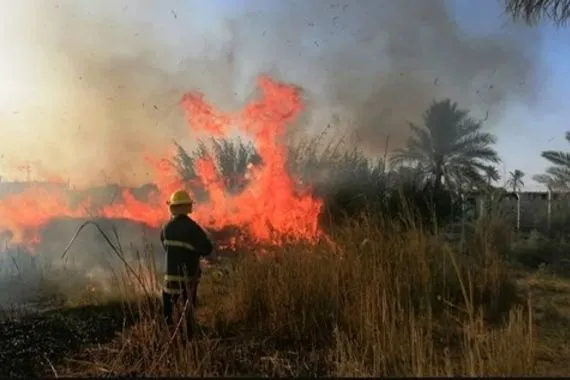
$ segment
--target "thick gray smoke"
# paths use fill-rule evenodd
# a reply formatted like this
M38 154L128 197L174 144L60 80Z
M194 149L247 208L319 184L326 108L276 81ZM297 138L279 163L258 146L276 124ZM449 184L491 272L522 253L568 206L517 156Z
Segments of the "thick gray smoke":
M398 146L407 134L406 121L417 119L433 99L451 96L483 118L488 111L491 122L499 120L502 111L512 103L532 101L537 89L536 64L539 47L537 31L500 22L498 5L492 0L478 2L475 32L469 32L455 17L448 2L443 0L353 1L246 1L238 5L231 2L127 1L103 0L95 2L65 0L56 3L20 1L11 36L37 53L31 56L45 79L38 87L50 98L49 115L22 106L17 119L4 117L4 125L36 125L33 137L16 127L9 129L19 143L3 143L2 151L16 162L30 160L41 161L42 170L79 184L107 181L125 184L142 183L150 179L143 155L148 154L165 154L173 138L179 138L184 146L191 144L178 102L184 90L202 90L212 102L226 109L236 108L252 94L256 77L263 72L304 87L307 93L306 130L321 131L330 123L341 133L347 129L372 152L383 151L386 135L390 133L392 147Z
M37 307L37 301L49 300L52 304L55 296L66 302L83 301L86 296L95 302L98 297L109 295L120 296L123 289L134 287L138 291L153 294L157 289L157 274L163 270L162 263L164 258L158 242L158 231L128 220L82 219L55 219L41 229L41 245L38 252L31 254L15 247L0 247L0 317L2 309L12 306L32 305ZM75 235L79 227L88 220L98 224L105 236L92 224L84 227ZM126 268L123 259L128 263L131 269ZM124 291L123 296L130 295Z
M243 16L236 27L240 44L235 57L243 66L242 72L247 74L246 84L261 69L274 71L281 77L303 85L308 91L313 102L310 109L349 129L357 140L374 152L382 151L388 133L395 147L407 136L406 121L417 120L432 100L450 97L482 118L497 122L505 108L514 103L532 102L538 89L537 68L540 41L538 32L522 26L499 24L500 20L494 1L480 1L476 8L479 25L475 33L469 33L454 16L449 3L443 0L421 1L412 0L384 1L298 1L283 2Z
M42 100L43 110L24 103L0 111L4 137L0 144L2 170L8 171L13 163L32 162L34 172L58 176L78 185L94 185L105 181L135 186L153 179L143 156L167 154L173 138L186 146L193 145L178 102L185 91L200 90L217 106L230 110L241 106L253 93L256 77L262 72L303 87L307 94L307 110L298 130L320 132L330 123L337 135L348 132L371 153L383 152L386 136L390 134L391 148L397 147L408 134L407 121L417 120L432 100L450 96L482 117L488 112L490 121L500 121L501 112L512 104L532 101L539 82L536 69L540 38L537 31L513 25L495 26L500 10L494 0L478 1L479 24L471 33L455 17L448 2L442 0L266 1L222 2L157 0L136 2L114 0L41 2L20 0L2 11L11 18L0 41L14 50L3 53L7 59L18 54L21 65L30 68L28 82L37 77L33 85L34 101ZM58 227L51 238L53 252L59 252L73 233L71 228ZM83 256L99 250L100 241L83 242Z
M153 179L144 156L167 157L173 138L187 144L189 138L179 101L185 91L198 89L206 92L211 100L227 107L234 96L232 91L233 73L228 69L232 64L228 54L223 27L212 28L214 35L204 37L195 22L200 18L189 13L187 19L177 21L172 6L174 2L64 1L42 3L23 1L19 6L18 23L11 28L11 35L28 48L29 54L21 54L21 60L35 60L35 69L43 74L33 86L42 96L46 111L25 104L2 114L6 125L10 125L11 143L2 142L5 170L25 162L32 162L32 174L64 178L79 186L110 182L125 185L138 185ZM33 126L33 133L29 133L29 126Z

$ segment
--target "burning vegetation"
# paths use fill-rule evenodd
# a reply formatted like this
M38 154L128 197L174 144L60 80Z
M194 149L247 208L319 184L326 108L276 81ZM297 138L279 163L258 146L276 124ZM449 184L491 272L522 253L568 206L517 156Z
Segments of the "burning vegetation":
M570 290L569 284L550 278L545 267L564 263L547 240L517 237L490 201L478 221L465 221L461 192L472 190L491 200L501 198L494 136L481 130L483 122L445 97L450 96L496 122L507 104L534 100L539 81L535 72L538 33L528 32L470 35L455 19L446 2L403 0L378 6L378 1L336 2L287 2L229 20L213 39L223 41L218 52L210 51L211 41L189 36L186 57L168 53L152 28L122 22L129 7L122 3L112 17L96 2L91 13L73 2L35 8L36 25L53 16L45 31L34 30L33 42L41 33L49 58L66 69L60 78L71 98L52 107L73 114L68 123L42 121L52 139L78 132L74 141L106 147L83 153L73 145L55 154L63 163L58 170L73 172L93 161L112 172L110 176L126 186L139 173L149 170L152 182L139 188L110 186L79 191L48 172L45 183L31 183L0 196L0 235L11 247L0 258L0 305L39 297L22 313L0 322L0 375L44 376L135 375L160 376L421 376L567 374L549 362L567 363L567 320L560 314L568 308L567 298L548 301ZM218 250L229 249L232 255L211 257L204 267L198 299L197 332L192 341L177 326L169 331L161 324L162 254L155 231L169 218L166 199L177 188L186 188L197 201L192 216L209 231ZM177 104L187 124L187 131L155 127L174 123L167 109L173 97L195 87L206 91L185 93ZM536 273L511 265L521 251L534 265L538 248L550 252ZM329 125L316 139L295 141L295 126ZM256 95L237 110L229 106L249 96L235 93L260 72ZM51 146L21 141L33 153L49 157ZM38 295L22 292L33 268ZM201 141L191 154L182 145L188 137ZM251 141L233 144L235 131ZM342 47L330 42L335 32L341 34ZM167 18L182 19L182 11L171 10ZM171 138L175 142L171 152L161 152ZM397 149L399 160L389 160L390 148ZM75 131L76 124L89 119L86 129ZM172 70L164 62L184 61ZM138 155L143 149L147 160L141 165ZM79 180L97 181L90 173ZM410 129L400 127L411 117ZM173 42L180 46L180 29ZM81 230L89 222L97 228ZM123 127L119 137L111 131Z
M202 226L215 231L235 226L250 241L266 244L281 244L285 241L316 241L320 235L318 220L323 204L321 200L313 196L310 189L301 187L287 170L288 150L283 139L288 125L295 122L302 110L300 91L297 87L277 82L263 75L258 81L260 96L238 112L230 114L219 111L205 101L203 95L198 93L189 93L184 96L181 103L186 113L189 127L196 132L216 137L228 137L233 127L252 139L262 164L249 165L247 183L238 194L230 193L211 153L207 151L193 164L200 186L207 194L206 200L197 205L193 215ZM142 200L134 196L130 190L124 190L116 202L96 208L89 197L74 202L69 191L56 183L29 187L22 192L9 195L0 201L0 228L12 232L12 242L34 250L39 243L39 231L55 218L84 218L89 216L113 219L126 219L153 227L159 227L168 217L165 203L170 193L177 188L186 188L192 192L193 185L185 182L169 158L147 157L148 161L155 173L155 190Z
M334 375L519 375L535 371L534 323L529 305L524 303L503 259L509 248L511 230L492 214L468 226L459 243L439 232L430 206L441 212L438 189L429 186L433 166L387 170L385 157L373 165L355 150L342 152L328 145L319 155L328 163L315 166L315 146L292 148L286 144L286 129L294 123L304 109L299 88L262 76L258 80L259 96L239 111L224 113L205 101L202 93L186 93L181 102L190 130L215 140L202 144L192 157L178 146L174 157L146 157L155 177L153 184L138 192L122 189L116 200L99 207L94 193L79 193L57 183L32 186L0 200L0 226L11 233L11 242L41 253L68 229L65 222L94 219L113 224L119 220L156 230L168 217L165 201L173 190L184 186L198 200L193 215L200 224L215 233L215 245L235 251L231 257L218 257L205 266L198 301L198 332L191 343L179 328L167 331L159 321L161 314L155 236L129 234L143 241L141 249L121 245L122 234L112 227L114 235L110 237L101 229L102 244L79 247L89 256L79 268L53 266L37 280L43 297L64 308L0 323L4 338L0 366L12 375L167 375L254 375L265 374L295 376ZM424 117L429 130L433 112L467 116L448 101L436 103ZM104 246L122 260L105 271L97 264ZM251 147L227 142L234 128L251 139ZM472 122L469 129L455 135L465 145L478 133L480 125ZM346 216L326 226L322 221L337 204ZM330 192L331 179L325 178L321 186L317 174L335 173L340 180ZM64 330L68 340L65 360L59 337ZM443 201L453 210L458 209L447 191ZM483 185L480 173L470 172L474 184ZM492 139L474 139L489 148ZM46 362L31 361L42 354ZM43 231L49 225L55 238Z

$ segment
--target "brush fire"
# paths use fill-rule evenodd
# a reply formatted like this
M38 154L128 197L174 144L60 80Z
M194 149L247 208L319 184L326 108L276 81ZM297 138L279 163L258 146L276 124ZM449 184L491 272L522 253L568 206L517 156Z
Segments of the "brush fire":
M287 170L287 149L282 140L287 127L296 120L303 108L300 91L297 87L278 82L266 76L260 76L257 83L261 94L239 111L232 113L224 113L205 101L203 94L191 92L184 95L181 102L189 128L197 133L215 137L227 137L234 126L251 138L263 164L249 165L246 188L237 194L229 194L212 155L206 155L195 162L195 171L208 195L208 200L196 205L193 216L200 224L209 230L218 231L230 228L239 229L241 237L260 244L281 244L287 240L315 242L321 235L318 225L318 217L322 208L322 201L311 194L309 189L299 189L299 185ZM10 244L22 246L32 252L37 250L41 242L41 230L53 220L83 218L126 219L154 228L161 226L169 217L165 203L170 193L177 188L191 190L166 157L146 157L154 175L155 189L143 201L129 190L123 190L119 200L97 208L88 196L78 201L76 195L57 183L31 185L21 192L4 196L0 203L0 231L11 234Z

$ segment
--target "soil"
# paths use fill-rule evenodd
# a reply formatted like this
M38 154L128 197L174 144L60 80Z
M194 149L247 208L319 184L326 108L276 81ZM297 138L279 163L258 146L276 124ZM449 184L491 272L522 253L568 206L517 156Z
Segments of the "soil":
M9 317L0 322L0 377L25 377L54 376L53 368L58 363L71 356L81 348L90 345L104 344L113 339L120 331L136 322L136 318L126 311L124 303L113 303L102 306L87 306L39 312L32 314L28 313L20 317Z

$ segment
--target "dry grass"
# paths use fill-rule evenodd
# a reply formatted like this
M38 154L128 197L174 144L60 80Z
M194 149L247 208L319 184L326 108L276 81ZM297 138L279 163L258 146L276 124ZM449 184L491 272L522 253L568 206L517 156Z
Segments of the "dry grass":
M547 269L543 268L531 274L522 273L517 280L521 288L527 291L532 300L533 308L533 323L535 327L536 346L536 368L535 373L545 376L559 376L566 377L569 371L568 357L570 353L570 280L556 275L549 274Z
M390 223L363 218L333 232L336 248L324 242L316 247L293 245L258 256L252 254L207 269L201 286L198 319L200 332L193 342L186 342L183 330L167 331L159 322L161 314L158 298L138 296L138 304L131 311L140 317L139 323L123 331L112 343L87 349L57 368L57 373L69 375L135 374L144 375L227 375L304 376L326 375L343 376L527 375L535 369L535 349L532 319L528 302L517 297L517 291L492 244L481 238L485 233L480 231L467 241L465 253L459 253L440 238L424 232L419 228L404 229ZM133 288L141 286L130 276Z

